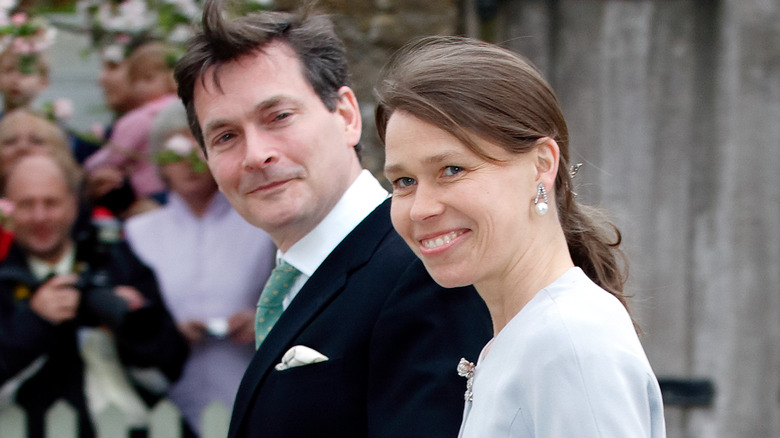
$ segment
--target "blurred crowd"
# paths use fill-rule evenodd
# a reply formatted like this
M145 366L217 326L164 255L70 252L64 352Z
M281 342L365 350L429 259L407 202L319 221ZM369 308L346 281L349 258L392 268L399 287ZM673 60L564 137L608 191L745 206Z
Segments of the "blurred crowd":
M50 66L44 53L54 37L53 28L40 18L13 11L14 5L0 5L0 79L3 107L0 116L0 379L0 412L13 402L26 410L30 437L44 436L44 415L53 402L63 398L79 411L82 437L94 437L94 416L111 404L121 409L134 437L146 436L149 409L163 397L171 399L181 410L187 435L198 436L202 410L215 399L230 407L243 373L253 354L255 304L273 266L276 249L267 234L244 221L222 195L189 128L184 107L176 95L172 70L188 25L199 13L195 1L158 2L170 10L154 14L143 0L118 2L79 2L79 11L101 60L98 84L114 122L91 133L71 131L63 121L72 109L64 100L41 106L35 99L49 84Z

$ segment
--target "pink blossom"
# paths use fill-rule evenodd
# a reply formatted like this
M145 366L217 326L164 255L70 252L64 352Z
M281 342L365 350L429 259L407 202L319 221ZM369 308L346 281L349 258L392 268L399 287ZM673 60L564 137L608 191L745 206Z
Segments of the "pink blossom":
M12 49L14 53L23 54L29 54L34 53L34 43L28 39L19 37L14 39L12 43Z
M23 24L27 21L27 17L26 13L20 12L16 13L11 16L11 21L13 24L18 26Z
M90 128L90 132L98 139L100 140L104 140L105 138L105 127L100 123L97 122L92 124Z
M0 198L0 217L9 217L13 213L14 209L14 202L6 198Z
M73 104L71 100L66 98L57 98L53 103L53 111L56 118L63 121L70 119L73 115L74 111Z
M42 52L50 47L54 44L56 37L58 31L54 28L49 28L47 29L40 29L36 35L35 34L36 39L33 46L35 52Z
M126 45L130 43L132 39L130 35L126 34L118 34L115 39L116 43L124 45Z
M165 148L181 156L187 156L195 148L194 141L187 137L180 134L178 134L171 137L165 144Z
M109 62L120 63L124 58L124 51L123 47L117 44L113 44L104 48L102 52L102 56L104 60Z

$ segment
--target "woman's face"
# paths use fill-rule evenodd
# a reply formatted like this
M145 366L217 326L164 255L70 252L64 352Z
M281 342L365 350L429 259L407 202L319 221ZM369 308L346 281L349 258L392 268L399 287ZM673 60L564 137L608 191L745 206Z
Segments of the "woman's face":
M484 152L502 163L489 162L474 153L452 135L405 112L396 111L389 120L386 131L386 176L393 185L391 216L394 227L423 262L431 275L441 286L452 287L478 283L502 278L519 263L534 236L531 226L537 174L532 153L514 154L479 138L475 139Z
M203 171L196 171L189 159L161 165L160 170L163 176L166 180L170 189L186 199L191 199L198 198L202 200L209 200L218 189L215 181L211 173L205 165L205 159L199 149L195 140L190 131L187 129L172 133L184 136L192 142L192 147L196 149L204 162Z
M190 163L185 161L163 165L161 170L163 174L168 182L170 189L186 199L195 198L200 198L204 200L210 199L217 190L217 186L210 172L206 170L199 172L194 171Z

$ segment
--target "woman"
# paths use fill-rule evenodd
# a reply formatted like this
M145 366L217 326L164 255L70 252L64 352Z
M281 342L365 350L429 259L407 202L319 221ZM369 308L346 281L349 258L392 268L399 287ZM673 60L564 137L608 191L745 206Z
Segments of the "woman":
M533 66L521 56L493 45L461 37L429 37L407 45L389 62L378 86L377 127L386 147L386 177L393 183L392 222L438 283L448 288L473 284L490 309L495 337L485 346L475 368L464 361L458 369L468 378L465 412L460 437L665 437L660 389L638 339L623 293L625 278L619 231L594 210L579 204L572 193L567 128L553 91Z

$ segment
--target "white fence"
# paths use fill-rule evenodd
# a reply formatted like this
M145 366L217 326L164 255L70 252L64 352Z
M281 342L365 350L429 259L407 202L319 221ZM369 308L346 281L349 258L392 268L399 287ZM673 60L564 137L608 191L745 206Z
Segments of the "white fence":
M150 414L149 438L181 438L183 434L180 427L181 423L181 416L177 407L171 401L163 400L156 405ZM78 438L77 421L77 412L66 402L61 400L53 405L47 413L45 429L47 438ZM227 436L230 414L228 410L222 403L214 401L203 412L201 420L201 438L223 438ZM124 438L128 436L128 430L120 410L113 405L101 412L97 419L96 430L98 438ZM25 412L17 406L11 406L0 411L0 428L2 438L27 438Z

